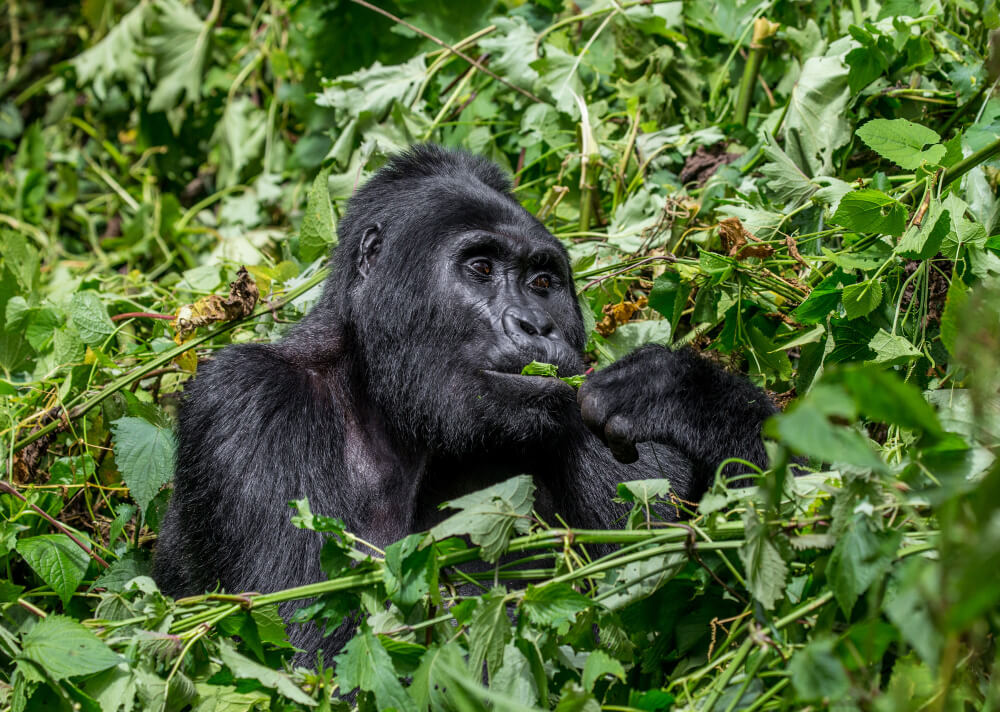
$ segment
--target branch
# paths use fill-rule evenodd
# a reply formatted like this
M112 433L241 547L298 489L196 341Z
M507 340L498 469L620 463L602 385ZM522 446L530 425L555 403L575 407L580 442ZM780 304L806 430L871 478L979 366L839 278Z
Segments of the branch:
M462 51L404 20L364 0L350 0L352 2L384 16L431 41L459 57L480 71L538 104L544 101L530 92L517 86L488 69L479 62Z

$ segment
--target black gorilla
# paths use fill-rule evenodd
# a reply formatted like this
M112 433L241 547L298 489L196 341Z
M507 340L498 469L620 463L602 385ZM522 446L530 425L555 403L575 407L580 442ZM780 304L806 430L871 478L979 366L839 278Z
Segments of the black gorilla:
M222 587L228 591L273 591L323 579L318 563L322 537L292 527L287 502L308 495L313 511L342 518L352 532L381 547L440 519L437 504L517 474L530 473L538 486L537 508L548 520L558 511L573 527L610 527L623 512L611 502L618 481L667 476L679 498L698 500L723 459L736 455L762 466L767 462L759 427L775 409L763 392L692 353L648 345L591 377L578 393L556 378L518 375L532 359L558 365L560 374L580 374L586 337L565 248L513 198L509 181L496 165L472 155L424 145L394 158L354 195L339 226L340 241L322 299L283 342L271 345L249 344L225 348L188 387L179 420L179 444L173 497L160 534L154 575L164 591L177 597ZM306 650L335 649L343 639L323 642L316 627L293 630L292 641Z

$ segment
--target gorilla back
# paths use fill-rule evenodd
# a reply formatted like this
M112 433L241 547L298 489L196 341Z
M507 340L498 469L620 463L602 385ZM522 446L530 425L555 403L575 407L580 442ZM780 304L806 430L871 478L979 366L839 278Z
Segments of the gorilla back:
M724 458L738 457L766 465L759 425L775 410L761 391L690 352L646 346L591 377L578 394L558 379L519 375L532 359L557 364L562 375L581 373L586 337L565 248L512 197L509 180L493 163L467 154L424 145L394 158L352 197L339 227L340 241L321 300L284 341L271 345L251 344L227 347L187 386L179 420L179 444L173 496L159 539L154 576L166 594L187 595L221 587L229 592L278 590L319 580L321 536L292 527L287 501L308 496L314 511L343 519L351 531L380 547L435 523L438 503L517 474L531 473L538 488L537 505L543 515L561 514L574 527L609 527L622 512L611 502L618 481L666 476L681 499L698 499ZM333 653L343 636L325 642L313 626L292 631L292 642L310 653L322 647Z

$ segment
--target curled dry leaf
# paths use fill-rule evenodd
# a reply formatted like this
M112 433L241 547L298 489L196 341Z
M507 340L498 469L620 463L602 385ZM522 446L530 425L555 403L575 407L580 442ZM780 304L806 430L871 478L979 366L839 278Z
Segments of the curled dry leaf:
M259 296L258 287L245 268L241 267L234 282L230 283L229 296L225 298L215 294L204 297L191 304L183 305L177 310L175 320L171 322L175 330L175 342L182 343L199 327L218 321L227 321L240 318L251 314Z
M729 217L720 221L719 230L723 245L729 256L741 259L748 257L766 258L774 254L774 248L769 245L763 243L745 228L739 219L735 217Z
M629 321L636 312L648 305L648 297L640 296L634 301L625 301L615 304L607 304L601 309L606 316L595 327L596 331L603 336L607 337L614 333L618 326Z

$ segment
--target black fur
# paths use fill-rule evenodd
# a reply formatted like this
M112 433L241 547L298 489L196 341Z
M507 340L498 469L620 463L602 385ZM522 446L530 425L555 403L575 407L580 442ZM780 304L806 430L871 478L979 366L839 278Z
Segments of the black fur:
M515 376L531 359L558 364L561 374L580 373L586 337L565 249L512 196L508 179L493 163L467 154L422 145L394 159L353 196L339 228L340 240L322 299L281 343L238 345L223 350L188 386L179 421L179 444L173 497L159 540L154 575L164 591L177 597L222 587L228 591L272 591L320 580L320 536L292 528L287 501L308 496L314 512L340 517L363 539L382 546L438 521L438 503L522 472L533 475L539 489L538 508L549 521L556 511L575 527L609 527L624 513L611 502L617 482L663 475L682 499L699 499L722 459L738 455L762 466L766 463L759 426L775 409L760 390L692 353L648 345L591 377L576 396L561 380ZM314 626L294 629L291 640L310 654L322 647L332 653L343 643L345 631L324 642Z

